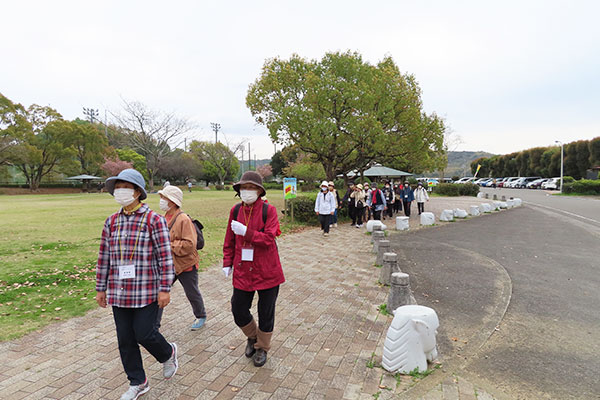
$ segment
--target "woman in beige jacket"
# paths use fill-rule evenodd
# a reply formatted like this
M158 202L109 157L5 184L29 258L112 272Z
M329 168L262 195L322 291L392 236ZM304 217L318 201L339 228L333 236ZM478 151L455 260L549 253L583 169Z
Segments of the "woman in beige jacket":
M196 318L191 326L191 330L196 330L201 328L204 324L206 320L206 313L202 296L199 290L198 283L198 268L199 256L196 249L197 237L196 231L192 221L188 215L181 211L183 197L183 193L178 187L169 185L158 191L161 198L160 203L160 209L165 212L165 217L169 228L172 253L176 276L174 280L179 280L192 307L193 312ZM159 312L157 323L160 327L160 320L163 312Z
M366 203L366 195L363 189L362 183L354 186L353 192L350 194L350 198L354 200L355 210L353 217L353 224L358 228L360 228L364 225L362 225Z

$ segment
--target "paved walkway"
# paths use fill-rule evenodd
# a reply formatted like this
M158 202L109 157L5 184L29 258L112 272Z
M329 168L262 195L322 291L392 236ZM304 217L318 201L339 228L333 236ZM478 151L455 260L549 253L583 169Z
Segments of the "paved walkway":
M144 399L224 399L228 398L285 399L361 399L405 397L431 399L493 399L490 395L446 367L442 358L442 367L420 381L408 376L395 377L380 368L383 341L391 318L378 313L378 306L387 302L388 289L377 284L379 270L373 266L374 259L369 238L363 229L352 228L347 224L333 229L329 238L323 238L317 229L311 229L279 239L279 249L287 280L280 290L272 347L267 365L257 369L244 355L245 338L234 324L230 311L231 281L223 277L219 266L200 274L200 285L209 314L206 326L195 333L187 329L194 318L180 285L176 284L163 319L163 332L168 340L178 343L180 368L175 377L167 381L162 379L161 365L143 351L151 388ZM90 311L86 316L59 323L15 341L0 344L3 361L0 365L0 399L118 399L128 386L119 358L113 319L109 309ZM426 207L438 216L441 209L480 203L480 199L450 199L434 198ZM421 395L414 389L421 387ZM410 220L418 221L416 214Z

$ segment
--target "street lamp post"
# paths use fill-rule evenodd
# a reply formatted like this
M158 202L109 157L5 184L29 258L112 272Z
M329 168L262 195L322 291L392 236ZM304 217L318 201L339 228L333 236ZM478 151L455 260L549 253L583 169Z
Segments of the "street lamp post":
M555 141L555 143L560 144L561 148L561 168L560 187L560 192L562 195L563 191L563 171L564 162L563 164L564 151L564 147L563 143L559 141Z

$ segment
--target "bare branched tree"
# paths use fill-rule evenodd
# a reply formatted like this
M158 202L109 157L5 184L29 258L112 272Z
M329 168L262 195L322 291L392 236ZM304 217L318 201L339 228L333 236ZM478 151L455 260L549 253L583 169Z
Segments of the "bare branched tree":
M168 113L152 110L143 103L136 101L128 101L123 98L123 108L122 112L112 114L116 122L126 133L130 146L137 152L146 157L149 180L149 187L152 191L154 177L160 169L162 160L171 152L171 146L176 147L183 142L182 135L194 128L193 124L188 120L177 116L173 113Z

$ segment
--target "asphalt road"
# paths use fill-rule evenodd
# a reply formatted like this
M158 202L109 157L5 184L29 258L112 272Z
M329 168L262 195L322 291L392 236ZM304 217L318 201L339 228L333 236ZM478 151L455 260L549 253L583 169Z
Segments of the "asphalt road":
M523 207L454 223L435 229L427 229L390 236L394 249L403 256L402 270L411 275L411 285L418 303L435 308L441 321L438 340L443 358L451 365L515 399L600 399L600 257L600 201L570 197L548 198L543 191L507 190L496 192L520 198L527 202Z

